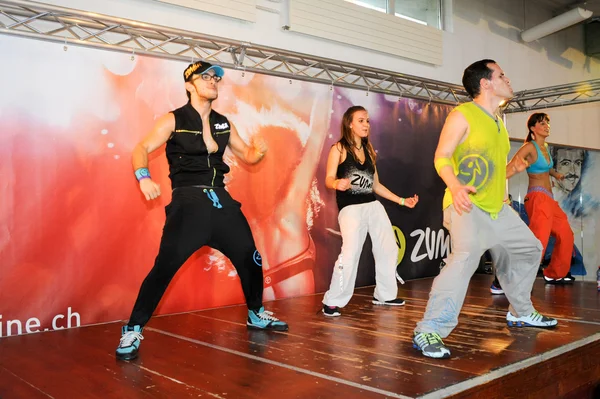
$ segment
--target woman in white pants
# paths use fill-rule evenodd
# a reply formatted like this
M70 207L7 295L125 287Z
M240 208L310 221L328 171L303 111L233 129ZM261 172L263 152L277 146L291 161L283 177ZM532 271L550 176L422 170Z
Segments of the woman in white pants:
M360 106L352 106L343 114L340 140L331 148L328 159L326 177L326 187L336 190L336 198L339 211L338 218L343 242L341 252L334 267L331 284L323 299L323 313L327 316L341 316L340 309L349 302L353 294L359 260L367 233L371 236L376 272L376 284L373 300L373 304L397 306L404 305L404 301L396 297L397 293L396 272L397 246L391 223L381 203L376 199L375 194L403 206L412 208L418 203L418 195L408 198L399 198L379 182L375 164L376 154L369 140L370 126L367 110Z

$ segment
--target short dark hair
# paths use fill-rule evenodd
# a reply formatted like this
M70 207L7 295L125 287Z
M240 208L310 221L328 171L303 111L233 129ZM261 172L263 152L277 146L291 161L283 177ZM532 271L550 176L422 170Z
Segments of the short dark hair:
M496 64L495 60L487 59L483 59L472 64L465 69L462 78L462 84L467 92L473 99L480 94L480 81L483 77L488 80L492 79L493 70L488 67L488 64Z
M539 122L545 121L550 122L550 119L548 115L544 113L533 113L529 118L527 122L528 134L525 140L525 142L529 142L534 139L533 138L533 133L531 129L533 127Z

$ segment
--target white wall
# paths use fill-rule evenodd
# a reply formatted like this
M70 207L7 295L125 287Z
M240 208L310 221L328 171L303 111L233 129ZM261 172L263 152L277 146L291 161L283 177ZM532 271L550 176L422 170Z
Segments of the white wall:
M600 78L600 60L587 57L583 54L583 26L576 26L529 44L520 43L519 31L530 28L552 17L551 12L540 8L534 0L453 0L454 28L453 33L443 32L443 66L436 66L407 60L370 50L316 38L282 29L283 20L281 0L257 0L256 24L150 0L53 0L47 2L61 6L89 11L254 43L365 65L453 83L460 83L462 72L467 65L476 60L484 58L493 58L502 66L516 91ZM568 107L550 110L556 142L561 144L600 148L598 116L600 112L600 106L591 105L586 108ZM507 117L514 137L522 138L523 134L521 115Z
M455 34L448 46L456 46L459 50L453 57L452 66L456 62L460 63L452 73L460 76L463 68L472 60L488 57L495 59L503 68L516 91L581 81L600 77L600 60L587 57L583 54L584 38L583 26L579 25L565 30L532 43L521 43L519 33L553 17L550 11L542 9L532 0L509 0L505 1L481 0L477 1L463 0L455 0L454 14L455 20Z
M524 139L527 134L526 122L530 115L535 112L543 112L549 115L551 122L551 132L548 142L552 144L557 144L580 147L591 149L600 149L600 102L583 104L545 109L507 115L507 125L511 138Z
M281 29L282 21L281 9L282 3L278 0L258 0L256 23L252 23L149 0L53 0L46 3L95 12L224 37L381 68L459 84L464 68L470 63L478 59L490 57L498 61L512 80L516 90L549 86L600 77L600 61L586 59L581 50L583 46L583 29L580 25L532 44L520 44L518 35L521 29L529 28L552 17L551 13L537 8L532 0L507 0L500 2L489 0L454 0L454 33L444 32L444 48L443 65L438 67L402 59L374 51L328 41ZM524 16L524 3L530 15Z

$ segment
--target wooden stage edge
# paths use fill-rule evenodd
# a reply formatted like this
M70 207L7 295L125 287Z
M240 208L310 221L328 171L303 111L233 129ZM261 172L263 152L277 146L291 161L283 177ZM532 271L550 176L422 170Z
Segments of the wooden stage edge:
M122 322L105 323L58 331L0 338L0 397L4 399L21 398L120 398L124 397L179 398L202 397L248 399L288 398L292 399L475 398L562 398L569 399L600 398L600 294L593 283L579 282L567 287L545 285L542 279L536 279L532 293L535 309L560 320L555 329L511 328L506 326L507 298L489 293L492 276L476 274L471 281L457 327L445 341L452 352L451 359L432 359L424 357L412 347L412 332L425 310L432 278L408 281L399 287L399 297L406 299L406 305L400 307L378 306L371 303L373 287L357 288L351 301L337 318L324 317L320 311L323 293L266 302L266 307L290 324L290 332L284 333L249 330L245 326L246 310L244 304L153 317L145 329L139 358L129 362L117 361L114 354Z
M510 375L517 372L543 363L593 343L600 340L600 332L594 335L549 351L509 365L499 368L488 373L438 390L432 393L421 396L419 397L425 399L431 398L448 397L471 390ZM596 354L600 355L600 352Z
M438 390L418 397L419 399L441 398L446 398L461 393L497 380L509 375L547 361L600 340L600 332L596 334L549 351L500 368L483 375L476 377L467 380ZM384 395L386 397L404 399L412 399L416 398L412 396L407 396L393 392L387 391L324 374L297 367L234 350L223 347L154 328L150 327L145 329L151 331L175 338L195 344L204 346L275 366L285 368L296 372L305 374L363 390Z

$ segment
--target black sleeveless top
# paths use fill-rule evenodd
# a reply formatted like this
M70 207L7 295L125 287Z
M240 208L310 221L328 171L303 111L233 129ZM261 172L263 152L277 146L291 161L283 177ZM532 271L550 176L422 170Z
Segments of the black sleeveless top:
M362 165L354 158L353 154L347 152L346 159L338 166L336 175L338 179L344 178L349 179L351 186L347 191L336 191L336 199L339 211L346 206L371 202L376 200L373 190L375 167L370 157L368 152L365 147L365 160Z
M170 170L169 176L172 183L172 188L191 186L199 186L224 187L223 179L225 174L229 172L230 168L223 160L223 155L230 138L230 124L226 117L213 110L209 116L212 136L218 145L218 151L209 155L202 136L203 125L200 115L192 106L189 101L184 107L171 111L175 117L175 129L166 143L166 154Z

